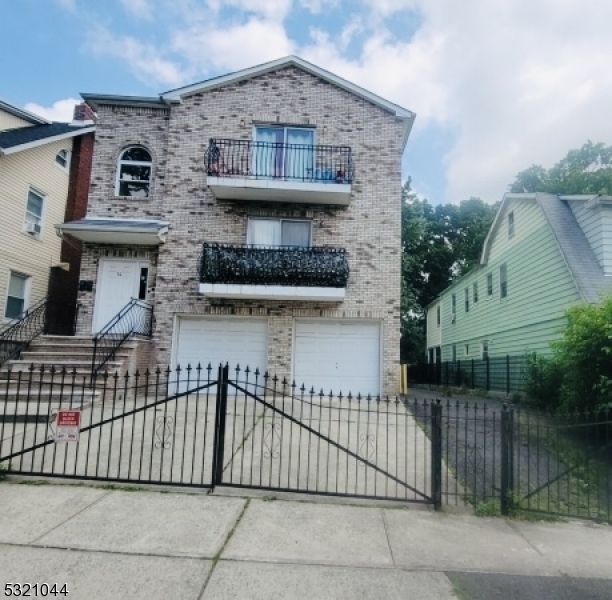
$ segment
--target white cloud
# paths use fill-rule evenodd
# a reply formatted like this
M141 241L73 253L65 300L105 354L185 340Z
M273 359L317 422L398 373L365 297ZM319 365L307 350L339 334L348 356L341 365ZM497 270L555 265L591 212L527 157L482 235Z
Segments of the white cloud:
M313 14L319 14L324 10L329 10L338 7L340 3L340 0L300 0L300 5L307 9Z
M42 106L33 102L27 103L24 107L25 110L35 114L43 118L51 121L68 122L72 121L73 117L74 106L80 103L80 100L73 98L68 98L64 99L58 100L48 107Z
M284 20L289 13L292 7L292 0L208 0L208 5L216 14L222 7L227 8L229 7L262 16L269 20L280 22Z
M89 32L88 45L93 52L99 55L113 56L127 63L136 77L145 83L170 87L175 87L185 83L191 75L190 69L185 69L176 61L164 57L156 45L142 42L134 37L130 36L117 36L113 34L106 28L99 26Z
M174 51L182 54L193 68L202 73L208 73L213 70L223 73L243 68L278 58L293 53L294 45L289 39L282 24L253 17L244 23L222 27L215 24L195 26L188 30L178 32L174 35L171 46Z
M121 3L125 11L129 14L139 19L146 20L153 20L153 10L150 3L150 0L120 0Z

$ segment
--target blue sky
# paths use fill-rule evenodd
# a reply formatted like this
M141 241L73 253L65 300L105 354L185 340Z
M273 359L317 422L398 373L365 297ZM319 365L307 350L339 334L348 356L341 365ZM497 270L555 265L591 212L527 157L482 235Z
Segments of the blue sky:
M373 0L227 0L0 0L0 98L53 119L68 119L80 92L154 95L168 89L291 54L301 56L417 113L417 120L403 159L403 177L412 176L414 189L433 203L454 202L476 195L489 202L498 201L518 171L534 163L549 166L588 139L612 143L612 122L608 112L612 98L611 37L612 2L606 0Z

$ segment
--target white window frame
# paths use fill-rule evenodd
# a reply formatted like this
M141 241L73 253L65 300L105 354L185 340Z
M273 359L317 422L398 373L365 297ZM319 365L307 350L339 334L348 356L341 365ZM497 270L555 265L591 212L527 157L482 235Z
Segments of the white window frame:
M115 187L115 197L138 199L145 199L151 196L153 180L153 156L151 151L146 146L139 144L130 144L122 149L117 160L116 168ZM136 166L148 166L150 170L149 180L121 180L121 169L123 165ZM143 183L148 182L148 191L146 196L120 196L120 185L122 181L139 181ZM151 158L150 162L142 161L124 161L122 158L126 152L133 148L140 148L147 152Z
M38 238L41 236L43 229L43 223L45 218L45 214L47 201L47 195L39 190L29 185L26 197L23 226L23 232L33 237ZM28 204L30 193L32 193L42 199L40 216L33 213L28 210ZM28 231L28 224L33 223L39 227L39 231ZM28 214L37 219L37 222L28 219Z
M456 320L456 295L452 293L451 298L451 321L453 324Z
M470 310L470 299L469 286L465 288L464 295L464 305L465 311L467 314Z
M507 216L508 230L508 238L510 239L514 236L515 230L515 225L514 212L510 211Z
M9 269L8 272L5 299L5 307L4 314L2 315L4 322L13 322L19 319L6 316L6 311L8 304L10 281L13 274L17 276L25 279L24 292L22 315L27 311L29 307L31 284L32 277L25 273L13 269Z
M486 360L489 356L489 341L484 339L481 343L481 360Z
M441 324L441 307L439 306L437 306L436 317L437 323L437 327L440 328Z
M469 344L465 343L467 344L464 344L464 352L465 356L469 356Z
M474 282L472 288L473 286L473 303L475 304L479 301L479 297L478 282Z
M275 123L266 123L263 122L259 123L253 124L252 133L252 140L256 143L261 140L257 140L257 129L274 129L283 130L283 157L282 155L283 172L282 177L285 177L285 154L287 151L287 144L288 130L306 130L312 132L312 146L315 147L317 143L317 132L316 127L308 125L286 125ZM316 168L316 158L313 150L313 169ZM253 157L253 163L254 165L257 159Z
M249 217L247 225L247 236L246 241L247 245L252 245L251 238L252 240L252 223L256 221L271 221L278 222L281 227L281 237L282 235L282 222L290 222L309 223L309 243L308 248L312 248L313 232L312 221L308 219L286 218L262 217ZM279 247L284 247L282 242Z
M494 273L490 272L487 275L487 297L492 297L494 294L494 283L493 274Z
M65 172L69 172L70 167L71 155L71 151L67 149L63 148L58 151L55 157L55 163L61 170ZM63 153L65 153L64 160L65 158L66 164L62 165L58 161L58 157Z

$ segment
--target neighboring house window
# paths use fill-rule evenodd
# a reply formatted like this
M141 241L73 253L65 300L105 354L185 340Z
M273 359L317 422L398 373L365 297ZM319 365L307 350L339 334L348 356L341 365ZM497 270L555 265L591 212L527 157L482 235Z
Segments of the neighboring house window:
M483 341L481 344L481 356L482 360L487 360L489 356L489 346L488 341Z
M287 246L298 247L311 247L311 222L303 220L277 219L252 218L248 220L247 237L247 244L251 245L267 247Z
M120 196L135 197L148 197L150 190L152 163L151 154L144 148L140 146L132 146L125 149L121 154L118 163L117 172L116 195Z
M25 231L33 235L37 235L41 233L43 212L44 196L34 190L29 189L28 194L24 226Z
M507 268L506 264L500 265L500 297L503 298L507 297L508 290L507 277Z
M456 362L457 358L457 352L456 345L453 344L451 350L451 358L452 362Z
M512 212L508 213L508 237L511 238L514 236L514 214L515 213Z
M464 291L465 301L465 312L469 312L469 288L466 287Z
M451 314L452 322L455 322L456 318L456 297L454 293L451 297Z
M307 128L272 126L256 126L255 131L255 143L254 153L255 175L263 177L274 177L304 180L312 179L315 175L314 170L315 153L314 148L314 141L315 131L311 128ZM330 170L329 180L337 175Z
M493 294L493 275L494 274L491 273L487 274L487 292L488 296L492 296Z
M473 285L473 299L474 303L477 303L479 298L478 293L478 286L477 282L474 282Z
M440 327L441 321L441 309L439 305L437 308L437 327Z
M57 154L55 158L56 163L63 169L68 170L69 166L69 162L70 154L68 150L62 149Z
M428 351L428 363L431 364L434 362L434 352L433 348L430 348Z
M464 350L465 352L465 356L469 356L469 344L465 344Z
M29 277L15 272L11 271L9 277L8 291L5 312L6 319L19 319L25 311Z

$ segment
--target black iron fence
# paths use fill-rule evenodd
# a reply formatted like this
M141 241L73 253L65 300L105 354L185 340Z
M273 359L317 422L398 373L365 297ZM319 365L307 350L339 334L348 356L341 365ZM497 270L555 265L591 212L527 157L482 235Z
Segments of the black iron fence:
M328 287L346 287L349 275L349 266L344 249L305 247L266 247L243 245L204 244L200 270L200 282L208 283L271 285L286 285Z
M354 171L350 147L344 146L292 144L233 139L210 139L206 158L206 168L209 176L228 177L244 177L260 179L282 179L308 182L349 184L353 181Z
M148 337L152 336L153 314L152 306L142 300L132 299L94 336L91 373L93 375L100 371L109 361L114 359L118 351L126 340L135 335L142 335Z
M513 392L521 392L525 390L527 374L527 358L522 355L507 355L482 359L468 359L435 363L421 363L409 366L409 378L412 383L445 386L452 386L503 392L509 394Z
M26 311L20 319L15 322L8 325L0 331L0 367L8 360L18 357L22 351L36 338L40 335L46 332L48 300L45 298Z
M518 511L577 517L612 522L612 409L560 416L513 408L492 401L489 405L445 400L334 394L307 388L255 370L210 366L126 374L98 373L91 382L89 374L43 367L8 373L0 382L0 467L16 474L201 487L221 486L429 503L439 507L445 504L474 505L483 515ZM54 440L61 430L58 409L76 409L81 417L78 438L73 443Z

